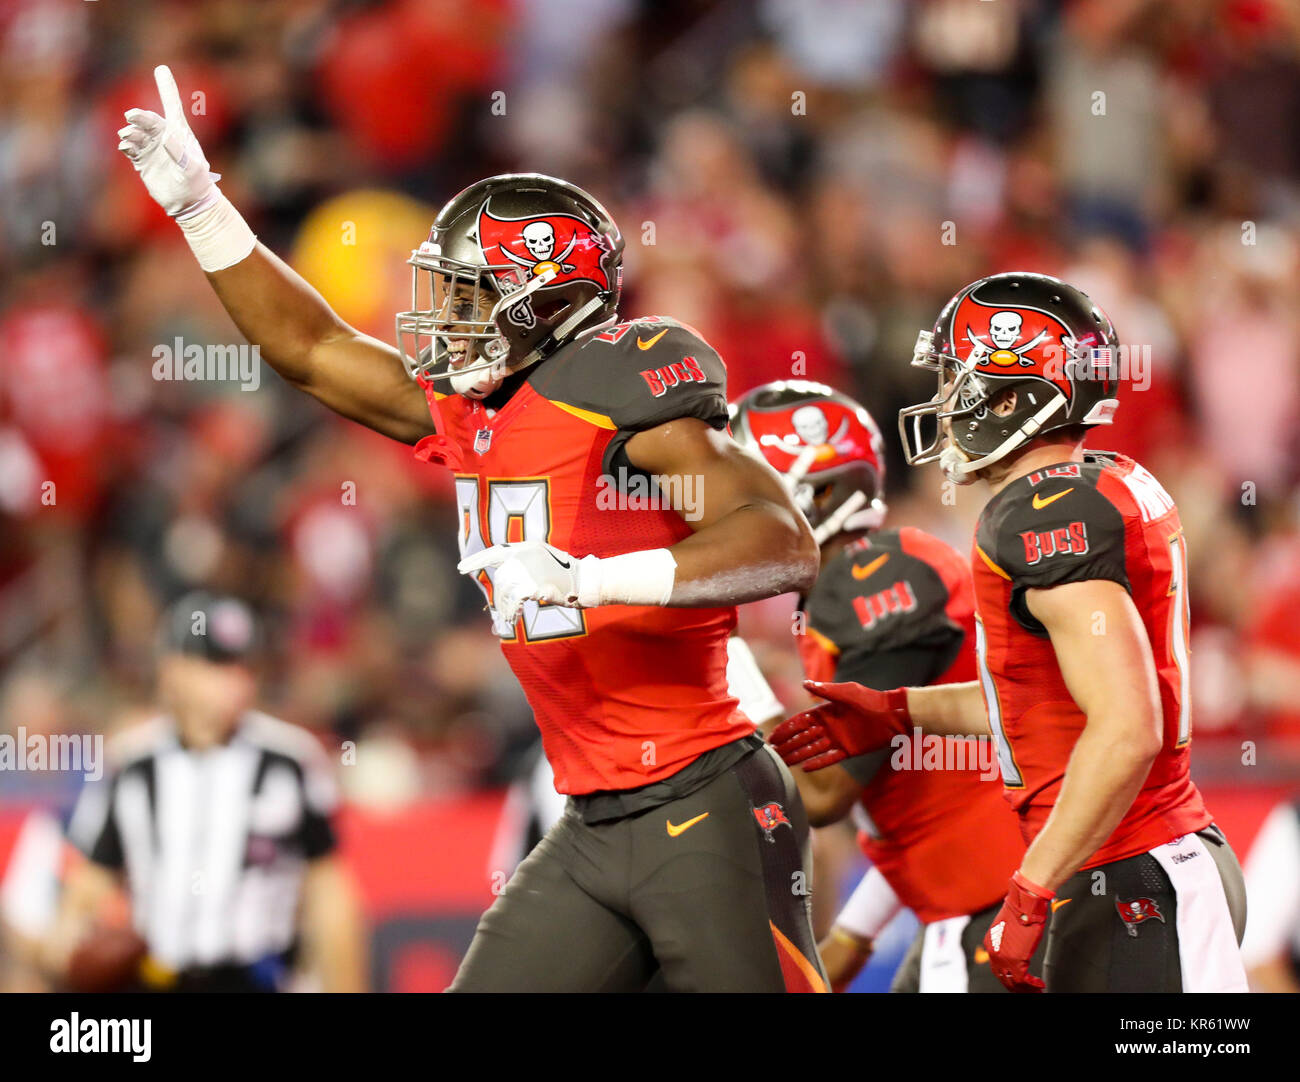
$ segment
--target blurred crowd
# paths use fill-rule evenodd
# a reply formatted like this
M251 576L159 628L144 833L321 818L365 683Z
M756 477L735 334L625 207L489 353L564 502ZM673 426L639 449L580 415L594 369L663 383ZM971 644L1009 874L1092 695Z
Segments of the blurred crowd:
M534 734L528 709L495 648L477 589L456 575L449 478L402 447L335 418L261 368L258 384L155 379L160 348L241 342L179 236L114 149L124 108L158 108L152 66L171 64L213 170L260 237L301 271L351 323L385 340L410 293L406 259L446 197L483 175L510 170L553 172L586 187L611 208L627 239L625 314L669 314L696 327L728 360L732 392L798 375L851 391L873 411L888 439L890 515L968 548L979 496L944 488L937 470L906 470L897 451L896 410L933 393L930 377L908 366L916 334L962 284L985 273L1024 268L1065 276L1106 308L1134 359L1116 425L1091 442L1138 457L1179 500L1192 558L1194 691L1201 771L1240 761L1243 739L1256 742L1259 780L1279 781L1300 769L1300 494L1300 2L1292 0L321 0L0 0L0 696L0 726L109 732L150 709L154 631L160 607L194 585L237 593L257 603L270 623L264 706L336 740L365 740L373 750L345 780L358 800L496 784L520 769ZM786 597L752 607L741 621L789 706L801 702ZM34 783L0 776L0 794Z

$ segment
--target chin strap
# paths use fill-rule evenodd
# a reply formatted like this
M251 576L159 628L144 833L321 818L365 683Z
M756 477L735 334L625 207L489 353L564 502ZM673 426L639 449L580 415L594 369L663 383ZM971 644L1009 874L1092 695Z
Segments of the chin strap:
M958 485L971 484L975 479L974 474L983 469L998 462L1040 432L1046 423L1068 400L1058 391L1055 398L1046 404L1022 424L1016 433L988 455L975 459L969 459L956 447L950 445L941 452L939 460L942 471L949 480Z
M460 371L451 373L449 381L452 390L456 393L472 399L482 399L500 387L507 374L504 363L498 362L486 370L477 370L466 373Z
M883 523L887 508L881 500L873 499L869 501L865 493L859 489L847 497L829 517L813 529L813 536L819 546L842 530L876 529ZM817 445L808 445L802 452L784 475L784 480L798 503L798 490L820 449Z
M883 523L887 508L881 500L875 499L868 502L866 495L859 489L852 494L823 522L813 530L814 538L819 546L840 531L849 530L876 529Z

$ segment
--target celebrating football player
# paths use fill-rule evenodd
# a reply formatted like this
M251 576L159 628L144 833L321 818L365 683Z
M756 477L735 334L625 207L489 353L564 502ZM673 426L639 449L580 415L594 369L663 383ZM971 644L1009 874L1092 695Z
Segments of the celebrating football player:
M727 641L738 603L809 587L817 572L817 544L777 475L729 439L724 363L690 328L659 316L618 324L623 239L604 207L571 183L539 175L505 175L482 180L448 201L413 257L413 307L397 317L400 350L358 333L263 245L219 189L190 130L170 71L156 70L165 115L131 109L119 143L155 199L175 218L235 324L283 377L344 416L417 447L417 455L454 471L462 572L474 576L488 600L494 629L534 711L559 790L570 796L566 814L524 861L481 923L451 988L458 990L598 991L641 988L657 964L672 990L824 990L805 888L807 825L792 778L726 690Z
M1239 948L1245 900L1240 867L1189 776L1190 719L1186 553L1175 503L1149 472L1125 456L1083 450L1086 431L1111 420L1115 409L1120 346L1110 320L1082 292L1048 275L1007 272L961 289L918 340L913 363L938 373L935 397L900 412L900 427L909 464L939 461L947 478L958 485L981 479L991 495L978 524L973 551L979 679L975 682L881 691L855 684L811 685L828 703L786 722L771 738L788 762L815 769L877 747L914 726L938 735L991 734L996 742L1003 783L1029 846L984 941L998 978L1017 992L1044 988L1027 966L1051 913L1043 978L1051 991L1245 991Z
M800 601L805 625L798 641L806 675L818 681L854 681L875 689L969 681L975 677L973 588L966 560L939 539L914 528L884 528L882 439L873 419L859 403L818 383L791 381L768 384L744 395L733 412L735 440L759 453L786 479L821 545L822 561L817 582ZM924 925L892 984L895 991L1003 991L980 944L1000 905L1007 880L1019 862L1025 846L991 768L991 742L951 737L921 738L900 734L893 745L816 772L794 771L811 825L823 827L854 812L862 848L872 864L819 947L833 988L843 989L868 960L874 939L903 906L911 908Z

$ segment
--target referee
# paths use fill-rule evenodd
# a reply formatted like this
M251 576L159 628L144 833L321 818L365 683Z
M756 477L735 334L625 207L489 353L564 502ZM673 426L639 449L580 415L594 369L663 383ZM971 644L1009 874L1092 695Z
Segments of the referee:
M331 817L337 801L327 757L310 734L254 709L255 681L250 662L259 637L252 612L239 600L192 592L164 615L158 673L160 715L110 741L109 774L84 789L68 827L69 840L87 857L69 876L46 958L53 971L63 970L106 900L123 881L129 895L133 925L149 947L140 975L143 987L176 991L280 991L308 964L316 988L328 991L362 991L365 965L364 931L351 881L338 860Z

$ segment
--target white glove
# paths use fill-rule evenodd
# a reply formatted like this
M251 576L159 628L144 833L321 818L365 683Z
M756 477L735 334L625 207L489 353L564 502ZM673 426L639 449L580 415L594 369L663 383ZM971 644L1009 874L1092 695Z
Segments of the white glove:
M153 70L165 115L161 116L151 110L135 108L124 113L128 124L118 131L120 141L118 146L139 173L150 195L171 217L179 219L190 216L211 206L217 198L216 182L221 176L210 172L209 164L189 125L174 77L166 65L160 65Z
M492 546L462 560L458 565L458 572L471 575L488 568L496 568L492 577L493 591L493 607L505 624L514 625L524 602L530 600L578 608L580 560L542 541L527 541L521 543Z
M472 575L489 568L496 569L492 577L494 608L505 624L513 625L524 602L529 600L575 608L585 608L611 604L666 605L675 583L676 561L668 549L645 550L602 559L591 554L580 559L539 540L492 546L459 561L458 572Z
M256 236L215 184L221 176L211 172L206 158L190 128L175 80L167 65L159 65L154 73L165 116L143 109L130 109L125 115L129 125L119 130L119 147L139 173L151 197L176 220L203 270L213 272L233 265L247 257L256 245Z

